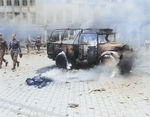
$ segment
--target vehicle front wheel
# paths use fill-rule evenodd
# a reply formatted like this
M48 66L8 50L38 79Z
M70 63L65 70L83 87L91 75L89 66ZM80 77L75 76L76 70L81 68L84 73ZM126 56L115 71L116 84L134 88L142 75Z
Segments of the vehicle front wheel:
M60 54L61 55L58 54L56 58L56 64L58 68L62 68L66 69L67 67L67 60L65 56L66 55Z

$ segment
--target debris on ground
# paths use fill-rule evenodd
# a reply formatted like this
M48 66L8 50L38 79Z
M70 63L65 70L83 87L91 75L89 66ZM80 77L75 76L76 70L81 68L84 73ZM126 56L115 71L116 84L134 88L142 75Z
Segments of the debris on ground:
M120 104L123 104L127 102L125 102L120 102Z
M88 93L95 92L99 92L106 91L106 89L104 88L99 89L89 90Z
M49 83L53 81L52 79L46 77L36 76L32 78L27 78L26 83L28 84L26 85L33 86L38 86L36 87L41 88L47 86L48 84Z
M139 95L143 95L145 93L138 93Z
M69 104L67 105L71 108L75 108L79 106L78 104Z
M132 84L122 84L122 87L128 87Z
M82 96L82 94L79 94L79 96Z
M129 84L128 84L127 87L131 85Z
M92 107L90 108L88 109L96 109Z

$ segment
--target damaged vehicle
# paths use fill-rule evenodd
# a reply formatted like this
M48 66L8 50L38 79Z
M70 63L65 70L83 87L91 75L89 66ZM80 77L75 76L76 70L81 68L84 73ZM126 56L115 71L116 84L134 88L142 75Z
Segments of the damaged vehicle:
M117 44L116 41L116 33L111 29L90 29L92 28L84 29L73 29L68 28L64 29L56 29L52 31L50 37L47 42L47 53L49 58L55 60L56 62L57 67L62 68L67 68L67 64L71 62L72 68L79 68L96 65L101 64L105 64L109 62L113 62L113 63L117 61L117 65L121 71L125 72L129 72L133 69L134 63L134 58L132 54L132 50L128 45L124 44Z

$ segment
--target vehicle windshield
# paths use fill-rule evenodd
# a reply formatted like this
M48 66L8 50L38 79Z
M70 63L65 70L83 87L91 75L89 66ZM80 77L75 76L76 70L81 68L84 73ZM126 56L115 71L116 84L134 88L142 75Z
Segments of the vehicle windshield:
M97 34L93 33L94 34L81 34L79 44L84 44L93 46L97 45Z
M108 37L105 35L98 35L98 43L106 43L107 41L106 40L106 36L110 42L114 42L114 35L109 35Z
M98 43L106 43L107 41L105 39L106 35L98 35Z

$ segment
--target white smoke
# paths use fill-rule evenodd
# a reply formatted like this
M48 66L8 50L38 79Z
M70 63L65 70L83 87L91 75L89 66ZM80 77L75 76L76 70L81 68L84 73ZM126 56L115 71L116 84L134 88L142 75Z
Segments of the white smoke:
M118 33L117 40L120 43L126 43L133 46L140 46L140 41L141 39L141 44L143 44L144 40L148 38L148 33L150 33L150 4L149 0L118 0L118 2L107 2L100 0L93 0L95 1L86 0L82 1L78 0L70 0L73 2L69 3L64 3L64 1L60 0L50 1L52 0L45 0L41 1L37 0L38 2L36 10L37 19L38 25L44 25L46 24L48 28L54 29L57 28L64 28L68 27L73 28L71 27L77 28L81 27L82 28L110 28L114 29L114 31ZM29 34L35 33L36 36L38 32L40 36L44 34L41 27L37 32L36 28L33 28L34 25L30 23L32 19L31 18L29 22L23 19L18 22L18 19L19 15L8 21L3 20L2 21L3 18L0 19L1 23L3 21L3 24L7 24L7 26L11 26L7 29L7 34L4 34L4 38L5 37L13 32L20 33L24 36L22 37L23 39L31 35ZM135 44L130 44L134 42ZM24 27L23 31L22 27Z
M70 70L66 70L57 68L53 68L53 69L41 74L41 77L44 77L52 79L56 82L65 82L70 81L68 82L75 81L80 81L78 82L87 81L91 81L98 80L100 76L101 77L121 77L119 73L118 73L113 76L113 73L111 72L103 66L95 66L95 67L87 69L83 69L75 70L76 69Z

